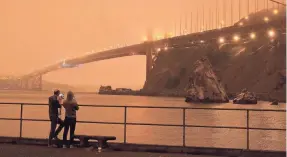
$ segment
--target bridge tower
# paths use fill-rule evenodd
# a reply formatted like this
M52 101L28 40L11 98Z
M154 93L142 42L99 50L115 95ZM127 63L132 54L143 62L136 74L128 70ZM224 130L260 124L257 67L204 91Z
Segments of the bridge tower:
M31 81L31 89L34 90L42 90L42 75L37 75L39 76L35 76L32 78L31 79L32 83Z
M25 90L42 90L42 75L38 75L36 76L26 77L21 79L19 85L20 83L20 89Z
M153 61L152 57L153 49L152 43L153 39L153 31L150 27L148 30L147 28L147 35L146 50L146 80L148 79L150 72L152 68Z
M150 72L152 69L153 62L152 55L153 48L152 48L151 44L147 44L146 47L146 80L148 80Z

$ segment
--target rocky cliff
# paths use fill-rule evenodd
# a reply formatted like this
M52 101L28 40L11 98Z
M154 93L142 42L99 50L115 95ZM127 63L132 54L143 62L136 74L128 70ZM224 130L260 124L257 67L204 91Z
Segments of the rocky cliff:
M192 72L189 77L189 81L187 87L186 86L186 91L188 95L186 97L186 102L203 102L208 103L215 102L220 103L224 102L228 102L229 100L224 88L221 83L218 79L216 75L213 71L212 66L209 61L205 56L194 63L192 68Z
M156 59L150 75L146 81L143 90L144 92L156 95L180 95L184 96L186 93L184 90L189 80L189 76L192 71L192 66L199 58L207 57L213 67L214 71L222 83L228 94L229 93L235 93L239 92L244 88L251 92L254 92L258 95L265 95L264 97L281 100L285 100L286 92L286 66L286 35L281 33L276 36L276 40L271 40L266 36L266 32L257 32L257 38L253 40L247 38L242 41L235 43L231 42L222 44L214 43L203 43L190 46L175 48L177 47L172 47L167 51L160 52ZM263 37L259 37L260 33Z

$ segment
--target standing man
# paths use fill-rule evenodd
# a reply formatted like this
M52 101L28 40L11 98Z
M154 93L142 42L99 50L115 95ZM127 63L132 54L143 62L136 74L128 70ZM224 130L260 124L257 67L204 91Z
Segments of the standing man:
M51 147L52 145L52 139L54 139L58 140L58 135L63 128L64 127L64 123L59 116L58 109L61 109L61 106L59 101L60 99L59 94L60 96L60 92L59 90L55 90L54 93L54 95L49 97L49 116L51 123L50 132L48 142L48 146ZM59 124L59 126L56 130L57 124Z

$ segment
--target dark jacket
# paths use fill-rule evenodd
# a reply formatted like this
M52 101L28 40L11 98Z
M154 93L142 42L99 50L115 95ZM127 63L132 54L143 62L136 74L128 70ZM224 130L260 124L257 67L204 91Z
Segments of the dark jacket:
M56 117L60 114L58 112L58 108L61 108L61 106L58 100L56 95L52 95L54 96L50 96L49 99L49 116L52 117Z

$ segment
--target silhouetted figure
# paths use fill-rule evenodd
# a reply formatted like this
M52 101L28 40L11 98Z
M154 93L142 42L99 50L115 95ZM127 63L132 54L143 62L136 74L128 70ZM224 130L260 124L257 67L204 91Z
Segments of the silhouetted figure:
M58 135L63 128L64 127L64 123L59 116L58 109L61 108L60 101L59 103L60 97L59 99L60 92L59 90L55 90L54 93L54 95L49 97L49 116L51 123L50 132L48 141L48 145L49 147L52 146L52 139L54 139L58 140ZM59 124L59 126L56 130L57 124Z
M71 149L73 146L74 138L74 134L76 126L76 111L79 110L79 107L74 97L74 96L73 92L69 91L67 94L67 97L63 104L63 105L65 109L65 118L64 122L65 126L63 136L63 141L64 145L63 148L67 148L68 145L69 145ZM70 141L68 144L67 140L67 135L70 128Z

